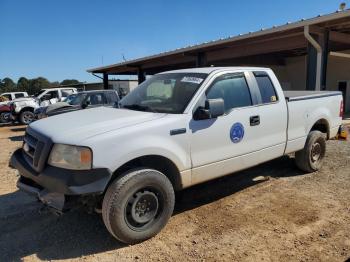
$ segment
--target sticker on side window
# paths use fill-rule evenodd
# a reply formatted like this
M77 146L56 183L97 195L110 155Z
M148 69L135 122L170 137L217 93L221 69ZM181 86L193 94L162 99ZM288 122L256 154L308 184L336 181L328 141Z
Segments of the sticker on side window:
M194 77L186 76L182 78L181 82L187 82L191 83L200 84L203 80L202 78Z

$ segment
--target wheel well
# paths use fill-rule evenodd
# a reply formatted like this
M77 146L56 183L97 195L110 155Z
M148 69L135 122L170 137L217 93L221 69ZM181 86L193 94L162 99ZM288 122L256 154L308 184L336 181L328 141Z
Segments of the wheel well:
M324 119L321 119L317 121L312 127L310 131L314 131L316 130L326 134L327 135L327 139L329 139L329 125L328 121Z
M146 156L143 156L132 160L124 164L115 171L111 180L110 183L115 179L119 177L124 173L129 170L140 167L150 168L159 171L168 177L174 188L174 190L180 190L182 187L180 172L176 166L172 161L165 157L157 155L150 155Z
M34 108L30 107L25 107L21 109L20 112L21 113L25 111L29 111L34 112Z

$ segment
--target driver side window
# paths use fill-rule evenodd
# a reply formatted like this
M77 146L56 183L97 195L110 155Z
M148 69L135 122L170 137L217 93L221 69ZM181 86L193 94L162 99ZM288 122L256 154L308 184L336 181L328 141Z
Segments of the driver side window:
M104 104L104 102L103 95L100 93L97 93L93 94L89 95L89 96L86 100L89 104L90 105L97 105Z
M46 93L41 99L42 100L49 100L54 98L58 98L59 97L58 95L58 91L50 91Z
M251 96L248 85L245 78L243 74L227 74L218 77L211 86L207 92L207 99L212 99L221 98L224 100L225 112L226 114L234 108L249 106L253 105L252 104Z

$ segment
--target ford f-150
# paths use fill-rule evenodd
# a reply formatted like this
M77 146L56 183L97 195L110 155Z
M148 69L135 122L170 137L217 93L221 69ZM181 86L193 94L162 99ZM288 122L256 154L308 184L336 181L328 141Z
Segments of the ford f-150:
M80 202L102 211L104 222L109 232L121 242L136 243L154 236L165 226L173 211L175 199L174 192L203 182L236 172L282 156L295 152L296 165L306 173L320 170L326 151L326 140L336 136L342 122L342 96L340 92L320 91L296 91L284 92L272 70L264 68L242 67L211 67L171 71L158 74L148 79L120 101L119 108L93 108L51 117L31 124L27 127L23 146L12 154L10 165L19 171L18 188L34 194L44 203L60 211L66 210Z

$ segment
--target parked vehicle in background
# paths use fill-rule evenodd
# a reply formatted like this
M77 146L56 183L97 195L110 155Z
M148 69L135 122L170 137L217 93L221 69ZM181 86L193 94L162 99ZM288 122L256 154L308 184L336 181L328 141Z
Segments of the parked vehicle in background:
M9 103L11 101L15 99L24 97L28 97L28 93L26 92L6 92L8 93L4 93L0 94L0 96L4 97L8 100L6 101L0 101L0 105Z
M73 94L67 97L64 102L58 102L54 104L48 106L36 108L34 112L35 116L35 119L40 119L60 114L65 113L76 111L78 110L90 108L102 106L113 106L118 103L119 99L117 92L113 90L98 90L94 91L88 91L80 92L76 94Z
M342 121L342 93L323 91L314 92L310 91L284 92L272 70L264 68L240 67L214 68L216 67L177 70L158 74L145 81L119 102L120 109L103 107L64 114L32 123L26 130L23 146L12 154L10 165L18 169L20 176L17 186L21 189L34 194L44 203L62 212L80 202L102 211L103 220L110 234L124 243L136 243L154 236L165 226L173 211L175 200L174 191L239 171L294 152L297 166L306 173L321 169L326 149L326 140L336 136Z
M11 113L10 106L6 104L2 105L0 105L0 123L7 123L11 121Z
M12 121L18 121L22 124L27 124L31 123L34 119L34 110L41 106L45 106L56 103L56 102L61 101L65 98L74 93L78 93L76 88L51 88L49 89L43 89L34 96L36 97L23 98L15 99L10 103L11 111L11 117Z

